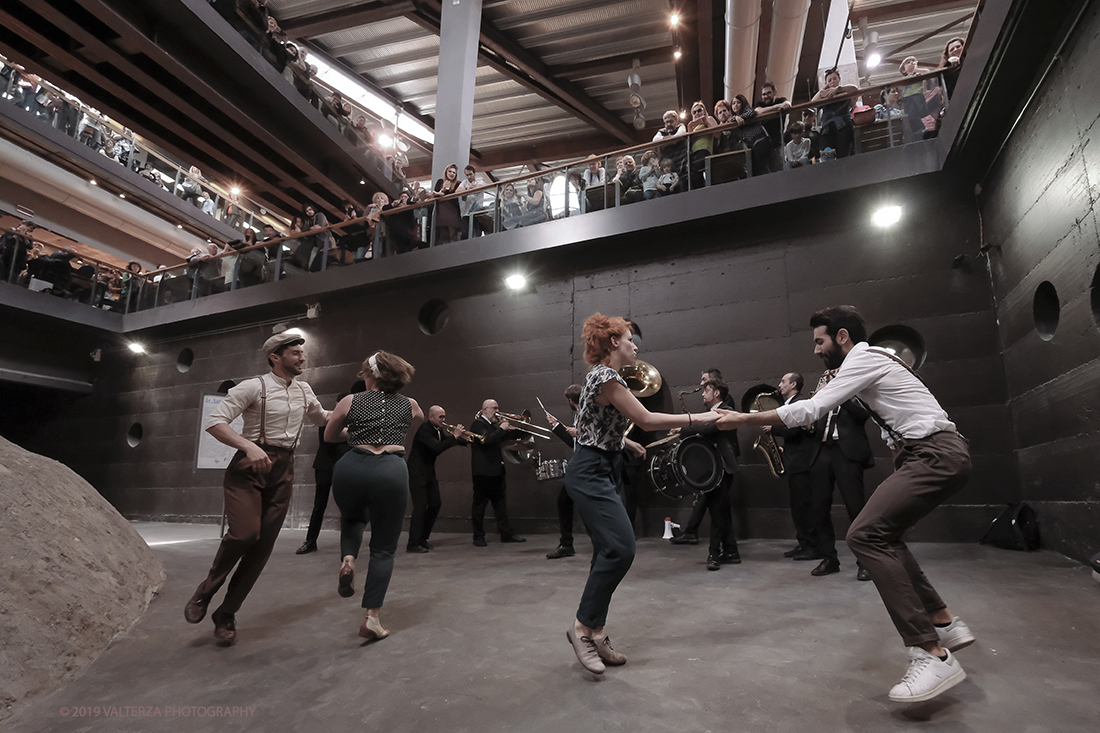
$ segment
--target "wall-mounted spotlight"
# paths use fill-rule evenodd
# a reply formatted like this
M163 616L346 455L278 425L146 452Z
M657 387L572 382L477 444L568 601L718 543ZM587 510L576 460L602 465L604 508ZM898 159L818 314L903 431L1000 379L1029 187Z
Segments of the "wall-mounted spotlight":
M891 226L900 221L902 214L902 207L898 205L885 205L876 210L872 215L872 222L877 226L884 228Z
M96 186L98 185L96 180L94 179L90 179L92 180L89 180L90 185Z
M671 13L669 20L671 27L677 27L681 20L681 15L675 11Z
M146 349L141 343L135 342L130 342L128 345L129 350L135 354L141 354L146 353Z
M674 59L678 60L682 57L682 53L680 48L678 46L674 51Z
M241 191L240 187L234 186L230 189L230 194L235 196L240 195Z
M517 273L505 277L505 285L512 290L520 290L527 286L527 280L524 275Z
M121 193L120 191L119 196L120 198L125 199L126 197L125 193Z

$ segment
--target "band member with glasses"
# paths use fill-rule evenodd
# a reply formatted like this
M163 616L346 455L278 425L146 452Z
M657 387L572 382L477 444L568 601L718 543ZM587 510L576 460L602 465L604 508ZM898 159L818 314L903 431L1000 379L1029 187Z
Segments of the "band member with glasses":
M338 576L338 594L347 598L354 594L354 564L360 550L366 523L371 522L370 558L363 591L362 606L367 612L358 633L360 637L373 640L385 638L390 632L381 625L380 613L392 574L395 556L409 494L409 473L404 459L404 446L411 420L425 417L417 402L399 393L411 380L415 372L414 367L396 355L378 350L365 361L359 375L365 382L365 391L344 397L330 415L325 434L326 441L337 442L345 433L350 450L339 459L333 471L333 496L341 512L341 546L342 566Z
M510 429L510 423L502 418L498 421L499 406L495 400L487 399L470 427L470 431L482 436L481 440L471 442L471 458L473 493L471 516L473 531L473 545L485 548L484 512L487 504L492 503L497 527L502 543L521 543L527 540L515 534L508 519L506 501L506 475L502 450L502 442L524 437L524 433Z
M592 673L603 674L607 664L620 665L626 662L625 656L613 649L603 629L612 595L632 564L635 552L635 540L632 526L616 490L621 471L625 432L630 421L647 431L688 427L697 422L714 422L720 416L713 411L698 415L650 413L632 393L618 371L635 362L637 347L633 341L634 328L626 319L595 313L583 324L584 358L592 366L582 389L576 419L576 447L566 471L565 486L580 512L593 542L593 557L588 578L574 622L567 631L567 637L583 667Z
M855 396L866 406L894 455L895 472L879 485L849 529L846 542L874 583L910 655L910 666L902 680L889 691L889 699L900 703L930 700L964 680L967 675L952 652L972 644L976 639L965 622L953 615L927 578L901 537L910 527L964 487L972 470L968 444L921 378L907 364L888 351L867 345L867 328L861 313L850 305L819 310L810 320L816 352L828 369L838 369L832 380L808 399L758 413L724 413L718 423L721 429L750 425L807 426Z

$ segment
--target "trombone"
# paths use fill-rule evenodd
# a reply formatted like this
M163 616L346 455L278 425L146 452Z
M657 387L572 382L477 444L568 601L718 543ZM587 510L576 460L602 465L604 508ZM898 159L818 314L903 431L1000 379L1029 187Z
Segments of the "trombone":
M484 441L484 436L467 429L463 428L460 432L462 438L472 441L483 443ZM453 432L457 426L450 425L444 422L440 425L449 431Z
M500 418L506 419L510 424L512 428L536 437L549 439L553 432L548 429L531 423L531 412L525 409L522 414L515 414L498 411L497 414Z

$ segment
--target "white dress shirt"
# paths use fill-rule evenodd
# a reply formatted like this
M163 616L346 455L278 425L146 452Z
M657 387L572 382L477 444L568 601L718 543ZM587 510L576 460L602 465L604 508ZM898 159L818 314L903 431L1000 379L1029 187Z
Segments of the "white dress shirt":
M204 428L208 429L218 423L229 424L243 414L244 426L241 432L242 437L253 442L284 448L294 448L302 432L303 422L307 418L316 425L326 425L329 412L322 407L308 383L294 379L289 383L270 372L260 377L246 380L230 389L227 396L211 413ZM266 407L263 437L260 430L262 396L261 379L266 387Z
M483 192L467 195L462 198L461 215L466 216L472 212L482 209ZM469 189L486 185L484 180L479 176L475 174L475 180L471 183L467 178L460 182L457 189L459 191L465 191Z
M869 349L867 342L859 342L846 356L836 376L811 398L779 407L777 413L787 427L808 426L853 396L857 397L882 418L891 430L908 440L922 439L941 431L957 432L956 426L924 384L908 369L887 356ZM887 430L882 430L882 437L893 450L899 447Z

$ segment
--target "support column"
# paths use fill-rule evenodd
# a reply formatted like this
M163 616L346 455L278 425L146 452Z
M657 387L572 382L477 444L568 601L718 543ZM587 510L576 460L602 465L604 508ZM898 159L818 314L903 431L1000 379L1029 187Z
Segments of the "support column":
M442 0L438 84L435 117L434 151L432 165L432 183L441 178L446 167L454 162L459 168L459 180L462 180L462 168L469 163L476 71L480 34L482 0Z

